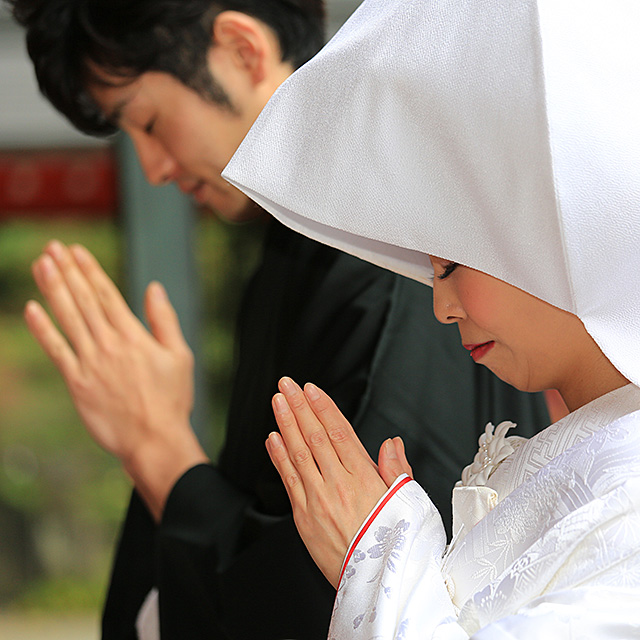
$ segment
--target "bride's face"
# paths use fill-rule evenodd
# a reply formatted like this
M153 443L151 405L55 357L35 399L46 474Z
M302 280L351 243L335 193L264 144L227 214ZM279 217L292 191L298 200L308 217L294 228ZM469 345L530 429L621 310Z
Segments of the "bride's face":
M588 366L597 348L577 317L545 302L515 287L481 272L435 257L430 257L434 270L434 311L440 323L458 323L462 343L475 361L486 366L502 379L520 390L535 391L550 388L562 388L568 377Z

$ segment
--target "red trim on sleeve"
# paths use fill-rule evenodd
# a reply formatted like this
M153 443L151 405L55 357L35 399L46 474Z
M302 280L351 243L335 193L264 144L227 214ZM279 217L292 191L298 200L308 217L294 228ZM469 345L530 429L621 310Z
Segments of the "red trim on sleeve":
M345 559L338 583L338 587L341 582L347 566L355 549L373 522L392 497L397 493L399 489L406 485L408 482L412 481L412 478L407 476L402 480L390 491L386 495L383 499L371 514L355 538Z

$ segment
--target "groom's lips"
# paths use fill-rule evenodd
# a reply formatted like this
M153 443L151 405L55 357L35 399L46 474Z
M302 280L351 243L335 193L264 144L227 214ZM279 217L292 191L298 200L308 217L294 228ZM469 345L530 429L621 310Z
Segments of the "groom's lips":
M494 341L489 341L484 343L468 344L463 345L465 349L469 350L471 356L476 363L494 347L495 343Z

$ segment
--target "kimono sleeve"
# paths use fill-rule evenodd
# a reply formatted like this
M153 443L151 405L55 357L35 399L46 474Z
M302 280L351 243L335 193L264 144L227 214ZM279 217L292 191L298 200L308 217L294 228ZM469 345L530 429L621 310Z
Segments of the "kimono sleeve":
M376 506L355 537L346 556L339 585L329 637L330 640L351 640L429 638L457 640L469 637L457 623L455 610L447 589L446 578L441 571L441 559L446 545L446 536L439 513L423 490L406 476L401 476Z

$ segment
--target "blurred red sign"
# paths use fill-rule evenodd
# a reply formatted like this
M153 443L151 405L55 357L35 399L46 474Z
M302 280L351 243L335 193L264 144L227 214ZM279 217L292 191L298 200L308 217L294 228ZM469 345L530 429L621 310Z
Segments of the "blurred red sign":
M30 151L0 152L0 217L9 217L17 214L52 215L71 213L101 217L115 215L117 204L116 170L114 152L108 148L95 149L79 149L52 151Z

